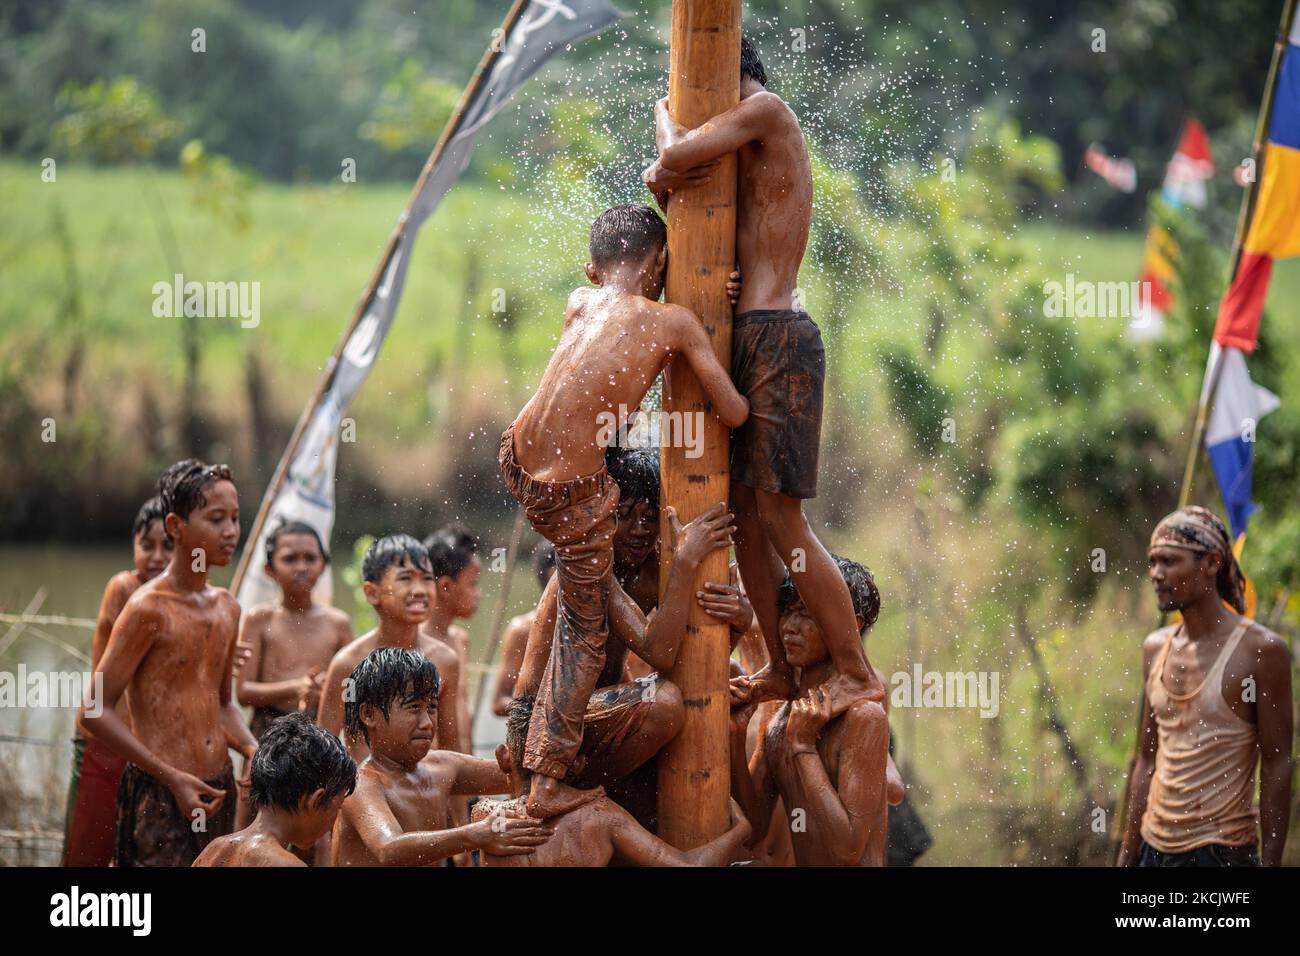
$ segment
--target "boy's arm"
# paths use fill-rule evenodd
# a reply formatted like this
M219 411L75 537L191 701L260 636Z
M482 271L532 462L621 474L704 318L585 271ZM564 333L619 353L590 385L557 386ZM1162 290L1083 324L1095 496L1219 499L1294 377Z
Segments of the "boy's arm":
M749 826L735 801L731 800L731 827L726 833L714 840L691 851L680 851L646 830L625 810L612 801L605 800L605 811L609 829L608 834L615 856L623 863L639 867L725 866L733 860L749 834Z
M668 110L666 98L658 101L655 107L657 144L659 148L658 164L666 170L680 172L711 163L753 141L761 139L768 133L777 115L781 102L773 93L758 93L743 100L729 109L711 118L697 128L688 130L674 120Z
M102 676L101 700L83 703L78 714L78 725L85 734L95 738L171 790L181 811L189 818L197 808L209 814L217 812L226 795L224 791L211 787L198 778L170 766L150 751L133 733L130 727L117 712L116 707L142 661L156 641L164 623L162 616L148 599L150 595L143 595L143 600L127 603L114 625L98 671Z
M469 709L469 688L471 684L469 668L469 632L461 627L453 627L449 632L458 660L459 668L458 677L457 716L459 739L458 749L464 754L473 754L472 736L472 719Z
M726 369L722 366L714 352L712 344L699 319L689 310L679 306L663 306L669 310L670 347L676 353L684 356L712 404L720 420L729 428L735 429L744 423L749 413L749 403L736 389Z
M220 714L219 718L228 746L240 752L246 759L242 783L247 783L251 772L251 760L258 747L258 742L251 732L238 705L233 696L232 677L240 627L241 609L236 600L227 592L222 592L228 632L226 654L219 689Z
M860 860L885 799L885 783L888 754L888 723L883 709L877 702L858 703L841 717L846 723L842 743L838 792L829 779L821 756L816 747L817 730L812 729L819 720L822 726L830 720L830 703L821 690L792 704L787 728L798 775L808 803L808 830L821 835L820 841L839 865L854 865Z
M263 606L251 609L243 618L240 627L240 639L248 648L248 658L237 671L235 682L237 700L241 705L253 707L270 706L286 711L297 711L299 698L311 679L307 676L274 682L263 682L251 679L260 673L260 662L265 649L265 640L273 609Z
M537 694L549 658L554 635L558 609L558 574L552 576L539 602L536 615L528 637L524 658L514 689L514 696Z
M775 798L765 758L765 738L762 727L758 735L758 744L752 763L747 752L747 728L755 709L753 704L732 709L729 726L729 747L732 793L746 816L751 822L750 847L764 840L770 825Z
M92 639L91 660L92 671L97 669L105 651L115 622L122 611L129 596L122 582L122 573L111 578L104 590Z
M495 817L447 830L405 832L393 814L382 791L368 784L359 784L357 791L345 802L343 813L371 855L382 866L420 866L429 865L463 852L481 849L496 855L514 855L531 852L551 837L552 829L539 821L526 818Z
M455 779L452 789L453 794L470 795L506 794L510 792L510 784L508 776L501 770L496 761L479 758L464 754L453 753L447 755L455 763Z
M611 633L621 638L630 650L652 667L662 671L669 671L675 664L682 639L685 635L695 575L701 561L712 551L730 546L734 518L722 503L710 507L683 528L672 507L667 510L672 557L666 586L660 605L646 618L632 599L615 581L610 593L609 620Z
M510 622L502 642L502 654L498 670L492 710L495 716L506 717L511 702L516 681L522 668L529 630L520 619L516 618Z
M1256 710L1260 764L1260 782L1259 815L1261 835L1260 861L1265 866L1280 866L1288 832L1292 790L1292 769L1293 720L1290 655L1284 642L1270 634L1259 656L1258 701Z
M345 677L352 672L344 650L335 654L330 663L322 691L321 701L317 716L317 724L332 735L339 736L343 729L344 712L343 695L343 684Z

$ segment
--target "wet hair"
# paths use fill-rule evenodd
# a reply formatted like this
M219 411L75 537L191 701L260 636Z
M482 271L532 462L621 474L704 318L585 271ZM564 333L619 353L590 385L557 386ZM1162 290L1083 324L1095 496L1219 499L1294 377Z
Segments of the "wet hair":
M478 549L477 539L464 528L456 525L451 525L437 531L427 537L423 543L436 579L446 576L454 578L470 565Z
M410 535L404 534L395 534L385 536L373 542L362 557L362 578L364 582L378 583L388 569L405 563L422 570L431 570L428 552L423 544Z
M742 35L741 44L740 74L741 78L750 77L766 88L768 80L766 71L762 63L757 49L748 35Z
M667 242L666 226L660 215L648 206L636 204L622 204L608 209L599 215L591 226L589 251L592 264L601 265L622 261L637 262L656 251Z
M859 631L860 636L864 636L877 620L881 606L880 594L871 571L861 564L839 556L832 555L848 588L855 615L862 618L863 624ZM800 598L791 576L788 572L777 594L778 612L782 614Z
M556 563L555 549L553 544L544 540L534 550L532 558L532 566L540 587L544 589L549 580L550 574Z
M523 778L531 775L523 765L525 746L528 735L528 730L536 699L534 695L519 695L512 700L507 715L505 744L511 755L516 772Z
M267 536L265 546L266 566L271 566L273 562L273 556L279 540L282 536L295 534L304 535L309 535L315 539L325 564L330 564L330 557L319 534L313 526L301 521L282 520Z
M620 488L620 501L647 501L657 510L660 502L660 463L657 450L645 449L628 449L612 446L606 449L605 461L609 474Z
M142 504L134 520L132 528L132 538L138 538L147 532L151 524L155 521L164 521L167 512L160 496L154 495ZM166 532L164 526L164 537L167 538Z
M316 725L306 713L298 712L276 718L263 734L252 762L249 801L253 809L274 806L290 811L297 811L305 798L318 789L324 790L326 801L352 793L356 783L356 765L338 738Z
M158 480L157 490L166 513L175 513L185 521L193 511L208 505L204 490L220 480L234 481L232 472L226 464L208 464L198 459L190 458L175 463L167 468Z
M368 704L378 709L387 721L392 703L397 700L404 704L427 698L438 699L441 687L441 678L435 665L425 657L412 651L389 647L375 649L355 667L350 677L350 693L345 695L344 722L346 730L351 734L360 734L369 743L367 731L360 717L361 705Z

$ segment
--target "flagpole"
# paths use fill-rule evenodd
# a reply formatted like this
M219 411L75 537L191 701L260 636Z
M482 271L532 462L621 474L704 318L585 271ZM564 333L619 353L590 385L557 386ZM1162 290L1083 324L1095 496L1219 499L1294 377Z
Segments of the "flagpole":
M493 42L485 52L423 168L390 236L379 261L362 293L352 316L344 329L307 405L296 423L288 444L277 465L253 522L229 589L237 595L251 560L253 545L257 540L268 517L271 506L279 492L308 425L334 378L343 349L365 314L380 280L387 270L398 245L405 233L411 209L437 165L446 147L458 130L468 106L482 85L495 61L503 51L504 41L520 17L529 0L514 0Z
M1237 276L1243 244L1249 225L1253 218L1264 158L1264 151L1271 115L1280 63L1288 43L1297 0L1285 0L1279 30L1276 38L1262 102L1258 115L1253 146L1254 177L1241 204L1230 259L1230 268L1227 286L1229 290ZM1181 510L1190 503L1200 449L1223 369L1223 350L1220 349L1208 373L1208 386L1200 400L1191 443L1186 461L1178 505Z

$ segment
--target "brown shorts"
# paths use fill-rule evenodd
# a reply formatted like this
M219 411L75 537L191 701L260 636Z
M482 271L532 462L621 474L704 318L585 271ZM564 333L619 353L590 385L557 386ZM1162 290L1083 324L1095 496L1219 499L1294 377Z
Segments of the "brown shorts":
M648 677L626 683L600 688L590 699L584 715L583 735L579 755L571 766L566 782L585 789L612 784L616 781L597 771L588 771L593 763L603 762L631 736L640 730L653 705L655 689L658 685L658 674L653 674Z
M565 481L540 481L527 474L516 462L512 426L503 433L499 453L500 471L507 485L524 510L533 528L555 546L559 588L556 629L549 659L538 693L525 748L524 767L557 779L564 779L582 744L584 715L605 663L605 646L608 635L607 609L612 571L613 545L619 489L603 466L595 474Z
M733 379L737 390L750 401L749 419L731 435L731 480L739 484L800 499L815 498L825 375L825 353L819 328L804 311L791 310L755 310L739 314L734 318L732 351Z
M183 815L171 792L155 779L132 764L128 764L121 777L117 798L117 825L114 865L121 867L189 867L210 841L232 832L236 813L237 792L233 767L229 765L220 777L204 781L210 786L225 790L225 797L218 811L208 816L196 833L197 820L192 821Z

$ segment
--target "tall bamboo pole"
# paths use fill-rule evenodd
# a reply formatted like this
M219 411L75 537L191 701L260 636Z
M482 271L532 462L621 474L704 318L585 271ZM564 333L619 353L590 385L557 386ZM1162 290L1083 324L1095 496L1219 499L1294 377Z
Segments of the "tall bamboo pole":
M727 741L729 628L714 620L692 601L685 640L670 676L681 690L687 708L684 728L659 757L659 835L679 849L692 849L722 834L728 827L729 770ZM725 156L707 184L675 192L669 207L666 300L689 308L699 316L721 361L730 368L732 315L724 284L735 263L736 156ZM739 102L741 0L673 0L668 108L678 122L691 129ZM684 524L714 503L727 500L729 489L729 432L714 415L699 383L680 359L665 370L663 407L669 421L704 420L702 456L688 459L686 449L666 440L662 449L662 504L673 506ZM694 584L698 590L706 580L728 581L728 555L719 549L702 562ZM666 584L669 555L665 548L660 571L660 595ZM661 527L667 541L666 517Z

